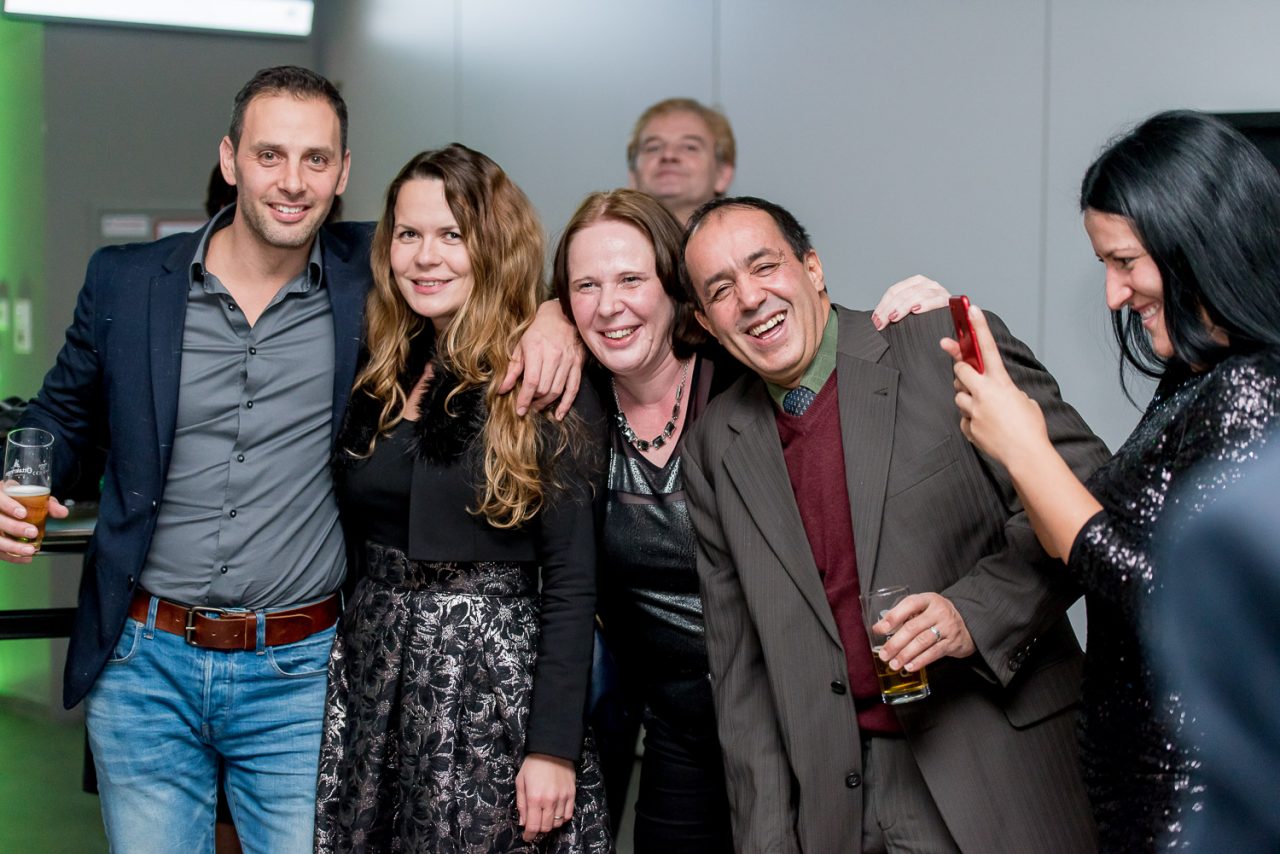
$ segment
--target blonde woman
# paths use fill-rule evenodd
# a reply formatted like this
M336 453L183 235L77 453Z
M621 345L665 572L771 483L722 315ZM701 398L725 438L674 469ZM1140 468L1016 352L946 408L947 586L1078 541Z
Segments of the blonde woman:
M317 804L317 851L609 851L611 846L598 767L582 723L591 654L595 558L589 484L600 426L598 401L586 392L564 423L545 416L521 417L511 396L497 393L514 343L534 317L541 284L544 239L532 205L496 164L482 154L457 144L415 156L390 185L371 251L375 284L366 311L366 353L355 384L335 463L345 526L358 579L333 650Z

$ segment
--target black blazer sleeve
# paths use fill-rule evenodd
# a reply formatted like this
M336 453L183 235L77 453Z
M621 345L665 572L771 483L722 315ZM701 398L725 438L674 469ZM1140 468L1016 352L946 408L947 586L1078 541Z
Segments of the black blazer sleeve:
M526 743L526 753L542 753L578 761L581 752L586 701L591 665L596 587L595 580L596 558L595 523L592 499L601 455L599 442L604 433L602 412L597 395L585 384L573 406L580 423L569 434L575 445L557 464L563 488L553 493L538 518L538 557L541 568L541 600L540 633Z

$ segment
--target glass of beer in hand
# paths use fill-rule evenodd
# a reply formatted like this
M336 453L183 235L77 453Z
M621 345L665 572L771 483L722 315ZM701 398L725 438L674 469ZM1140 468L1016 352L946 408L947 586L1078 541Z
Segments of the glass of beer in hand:
M877 675L882 699L885 703L893 705L907 703L926 698L930 693L926 671L923 667L914 672L890 669L889 663L880 659L879 652L892 634L879 634L872 627L877 623L910 592L908 586L900 586L878 589L861 596L864 620L871 644L873 661Z
M38 552L43 538L51 489L51 456L54 437L47 431L34 428L24 428L10 431L7 438L5 453L3 490L5 494L19 502L26 510L25 521L34 526L37 532L34 538L14 537L18 542L33 544Z

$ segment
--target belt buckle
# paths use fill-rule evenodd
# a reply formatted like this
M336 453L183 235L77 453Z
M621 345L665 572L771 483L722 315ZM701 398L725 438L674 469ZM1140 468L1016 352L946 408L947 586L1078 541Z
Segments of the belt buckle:
M202 615L209 614L222 616L231 612L227 609L209 606L192 606L187 609L184 627L184 638L187 644L195 646L195 636L196 627L194 621L197 615Z

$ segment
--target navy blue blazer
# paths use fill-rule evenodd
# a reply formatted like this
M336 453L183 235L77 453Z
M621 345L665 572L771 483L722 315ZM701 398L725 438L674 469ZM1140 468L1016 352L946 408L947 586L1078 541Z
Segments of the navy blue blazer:
M1280 432L1273 431L1255 459L1205 460L1180 491L1180 511L1169 515L1157 531L1158 567L1164 586L1153 595L1145 629L1164 692L1179 692L1196 723L1183 730L1184 748L1195 751L1199 768L1182 803L1185 828L1183 839L1193 851L1280 851L1280 813L1276 808L1275 772L1280 760L1280 630L1275 617L1280 605L1280 508L1276 500L1280 471ZM1197 515L1198 506L1204 502L1203 483L1228 483L1218 500ZM1223 666L1232 655L1240 657L1236 666ZM1197 799L1204 803L1199 811L1191 808Z
M151 243L101 248L92 256L65 343L36 398L30 404L20 426L43 427L55 435L53 490L76 479L80 464L96 447L107 451L96 530L87 550L64 678L64 705L70 709L87 695L118 639L151 542L171 456L175 428L190 265L201 235L190 232ZM335 342L332 433L336 437L354 375L359 348L364 300L370 286L369 249L373 226L366 223L344 223L322 229L323 280L332 305Z

